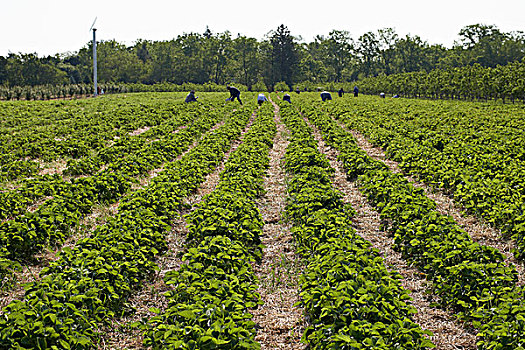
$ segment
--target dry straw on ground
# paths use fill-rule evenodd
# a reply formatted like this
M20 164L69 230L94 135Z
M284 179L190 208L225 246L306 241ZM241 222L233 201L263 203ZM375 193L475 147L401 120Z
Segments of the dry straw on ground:
M40 170L38 174L39 175L50 175L57 174L61 175L63 172L67 167L67 161L62 159L63 160L58 160L53 162L49 162L47 163L42 161L38 161L40 165Z
M145 127L137 129L129 133L130 136L136 136L140 135L145 132L149 130L152 127L148 126L145 126Z
M275 107L275 121L277 125L277 133L270 154L270 165L264 180L265 196L259 200L258 206L265 224L261 238L264 248L262 261L255 265L255 271L259 281L259 292L264 303L265 304L252 311L258 329L256 339L261 345L262 349L305 349L306 345L299 342L304 329L304 322L300 308L294 305L299 299L298 277L301 272L300 260L294 252L293 238L290 231L290 226L280 221L281 214L284 210L286 196L285 175L281 165L288 142L286 138L287 130L281 122L277 107Z

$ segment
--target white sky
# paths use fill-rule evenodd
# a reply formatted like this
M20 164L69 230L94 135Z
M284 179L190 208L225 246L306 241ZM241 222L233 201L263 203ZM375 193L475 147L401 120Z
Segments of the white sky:
M387 0L332 1L286 0L246 1L189 0L179 1L153 0L142 1L132 0L98 0L77 2L73 0L1 0L0 13L0 55L36 52L41 56L80 50L93 37L89 29L96 15L97 40L115 39L119 42L130 45L138 39L155 40L169 40L183 33L194 32L203 33L207 24L214 33L229 30L235 38L238 33L259 39L282 24L286 25L294 36L302 36L304 41L311 41L315 35L327 35L332 29L349 30L354 40L366 32L392 26L401 37L407 34L418 35L431 44L439 43L449 47L458 39L457 34L463 26L480 23L496 25L503 31L525 30L525 0L446 0L426 2L422 0Z

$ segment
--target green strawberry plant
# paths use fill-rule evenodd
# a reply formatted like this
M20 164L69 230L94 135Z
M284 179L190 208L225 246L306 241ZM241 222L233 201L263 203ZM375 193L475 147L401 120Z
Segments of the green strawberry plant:
M432 282L432 290L441 300L441 304L456 311L459 317L470 322L479 329L479 337L478 348L483 349L516 349L523 345L525 340L522 332L523 306L523 287L516 286L517 274L515 267L505 265L503 254L495 249L475 243L451 218L439 214L435 209L435 204L424 195L423 191L417 189L400 174L394 174L379 167L361 167L356 163L345 162L345 166L354 179L356 172L362 191L380 212L382 218L390 220L390 231L394 235L395 247L407 259L425 273ZM302 108L303 112L318 126L323 134L334 134L333 129L343 129L329 116L328 111L305 104ZM340 138L334 138L327 143L339 150L341 158L358 160L362 157L346 157L350 153L366 154L355 143L351 134L340 131ZM373 159L366 162L380 162Z
M331 178L334 172L325 156L317 150L317 143L312 135L312 131L293 106L281 103L281 116L292 134L285 158L285 168L288 174L286 218L293 223L293 232L298 251L305 260L306 268L300 279L301 297L300 305L309 319L309 324L301 338L312 349L423 349L435 347L428 338L430 332L424 331L410 319L416 310L408 303L408 292L401 287L398 274L387 270L378 252L370 247L370 243L361 238L352 226L351 218L354 213L353 209L342 202L342 195L332 187Z

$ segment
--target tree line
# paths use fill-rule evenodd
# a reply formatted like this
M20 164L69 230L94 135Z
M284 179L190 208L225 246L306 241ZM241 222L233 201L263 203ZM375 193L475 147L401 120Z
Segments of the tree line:
M444 69L436 69L429 72L422 71L389 75L362 79L359 84L363 92L369 94L378 94L382 93L409 97L443 99L488 100L500 100L504 103L508 101L512 102L519 101L525 102L525 60L521 62L513 62L506 65L499 65L495 67L483 67L477 63L472 66L457 67Z
M271 31L261 40L241 35L234 37L230 32L214 33L208 28L202 33L186 33L167 41L138 40L130 47L113 40L102 41L97 44L98 58L98 78L100 83L117 83L148 84L165 83L178 84L189 83L200 84L209 83L221 85L228 83L240 84L254 90L273 89L279 81L290 87L303 83L316 84L352 82L374 77L384 77L414 72L451 71L460 67L494 67L522 61L525 56L525 36L523 32L503 32L493 25L476 24L463 27L458 34L458 38L452 48L447 48L442 45L431 45L416 35L399 36L393 28L385 28L363 34L356 39L346 30L333 30L326 36L318 35L310 42L302 42L301 38L294 36L286 26L282 25ZM6 57L0 56L0 85L9 87L18 86L81 84L92 84L92 43L88 43L77 52L44 57L39 57L36 53L26 54L10 54Z

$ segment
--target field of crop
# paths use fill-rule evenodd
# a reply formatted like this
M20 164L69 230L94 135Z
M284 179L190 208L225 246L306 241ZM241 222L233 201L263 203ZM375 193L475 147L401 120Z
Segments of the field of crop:
M80 100L0 102L0 349L521 349L525 349L524 257L525 253L525 107L493 103L345 97L322 103L317 93L292 94L292 104L282 101L282 93L269 94L271 101L257 107L254 93L242 93L243 104L225 101L227 93L202 93L197 103L184 103L184 93L135 93Z

